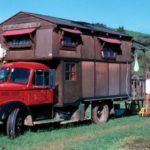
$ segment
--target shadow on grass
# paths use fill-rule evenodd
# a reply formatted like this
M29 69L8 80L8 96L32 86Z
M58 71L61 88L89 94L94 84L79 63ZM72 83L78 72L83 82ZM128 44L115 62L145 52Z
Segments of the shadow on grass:
M55 130L67 128L73 128L81 126L87 126L92 124L92 121L91 120L87 120L85 121L81 121L67 124L61 125L58 123L46 124L38 125L31 127L25 126L25 132L29 132L27 131L34 132L45 132ZM137 113L135 114L130 113L132 112L126 111L121 115L119 116L112 115L110 116L108 121L109 121L121 118L122 117L129 117L135 115L137 115ZM5 136L6 136L6 124L4 123L5 124L1 124L0 127L0 137Z
M91 125L92 122L90 121L81 121L79 122L71 123L63 125L61 125L58 123L49 124L37 125L32 127L28 127L27 130L31 132L43 132L55 130L67 128L72 128L82 126L86 126Z

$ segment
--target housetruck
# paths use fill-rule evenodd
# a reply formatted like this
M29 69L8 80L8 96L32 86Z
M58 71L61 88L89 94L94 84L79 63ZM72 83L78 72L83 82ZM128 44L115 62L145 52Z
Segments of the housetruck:
M97 124L105 123L108 119L110 114L114 112L113 101L122 101L135 100L144 100L144 86L145 80L138 79L140 87L141 88L140 93L136 91L132 92L134 83L136 79L131 80L131 64L133 60L133 56L135 48L143 47L144 57L146 46L144 45L133 41L133 37L107 28L94 25L89 23L69 20L43 15L24 12L20 11L0 24L0 42L3 48L5 46L5 54L2 59L3 63L0 67L0 121L6 126L8 138L14 138L21 133L23 133L24 126L34 126L40 124L56 123L64 124L81 121L90 120ZM138 96L134 94L137 92Z

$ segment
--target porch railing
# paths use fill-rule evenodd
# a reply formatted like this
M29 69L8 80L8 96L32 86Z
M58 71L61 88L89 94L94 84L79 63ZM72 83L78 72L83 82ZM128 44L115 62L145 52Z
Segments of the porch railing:
M145 79L141 78L137 78L139 79L131 79L131 95L130 100L140 100L145 99Z

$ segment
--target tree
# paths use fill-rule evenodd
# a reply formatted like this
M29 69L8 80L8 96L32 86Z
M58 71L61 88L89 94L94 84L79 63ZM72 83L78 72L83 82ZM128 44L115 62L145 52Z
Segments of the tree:
M93 24L101 27L107 27L105 24L97 22L98 23Z
M118 26L117 31L122 33L126 33L125 28L124 30L124 26L120 27L119 28Z

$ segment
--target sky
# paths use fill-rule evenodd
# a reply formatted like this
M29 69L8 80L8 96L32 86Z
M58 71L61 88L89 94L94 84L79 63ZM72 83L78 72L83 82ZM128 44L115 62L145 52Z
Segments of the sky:
M57 17L67 19L78 21L82 21L92 23L97 23L97 22L105 24L108 27L116 28L124 26L124 29L134 31L150 34L150 0L1 0L0 17L0 22L1 22L7 19L20 11L24 11L34 13L40 14Z

